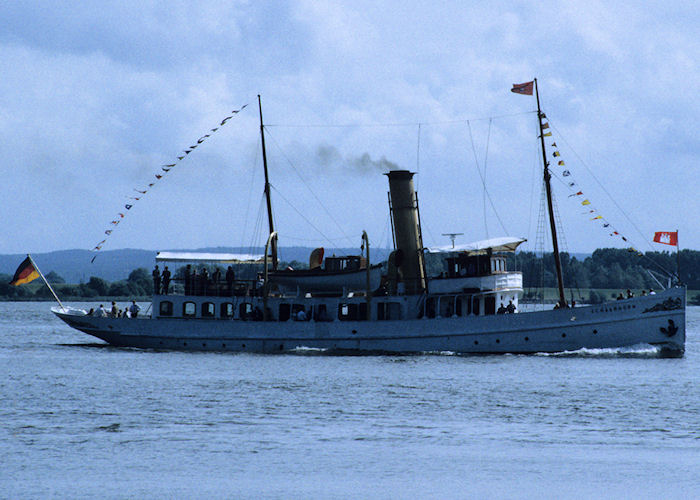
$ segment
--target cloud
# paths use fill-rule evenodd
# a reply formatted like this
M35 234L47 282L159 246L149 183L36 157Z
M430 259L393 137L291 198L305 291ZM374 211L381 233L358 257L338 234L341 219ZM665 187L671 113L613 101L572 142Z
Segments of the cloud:
M537 155L532 115L486 120L477 119L533 111L534 100L509 93L510 84L538 76L543 106L558 132L601 178L621 206L643 207L645 232L679 218L676 214L700 212L690 177L700 153L695 131L700 102L695 98L700 44L694 29L699 16L694 2L679 2L671 10L665 2L597 4L576 0L561 8L524 2L434 4L360 1L350 4L324 4L312 1L167 3L129 1L73 7L54 2L8 3L3 12L4 28L0 34L0 58L5 62L0 87L0 127L5 149L0 171L7 180L0 189L7 211L19 216L0 221L0 252L92 246L127 194L230 111L246 102L252 105L215 138L199 149L135 213L113 244L154 248L226 244L252 214L246 200L260 186L260 150L255 95L262 94L266 124L270 124L269 159L277 188L293 190L296 182L282 154L301 169L314 169L310 181L321 199L345 215L351 205L376 206L386 185L380 173L396 166L417 170L425 232L466 231L465 238L482 239L482 199L470 134L480 163L487 165L487 182L494 198L502 198L510 228L528 227L527 196ZM604 245L608 240L588 236L587 228L562 212L565 224L572 224L570 250ZM386 218L376 209L344 223L381 234ZM289 233L303 234L306 228L291 221L296 214L280 204L275 208ZM700 236L688 221L684 241L700 248ZM16 195L17 186L32 186L32 204ZM342 182L347 172L355 176L355 183ZM569 165L574 152L562 150Z

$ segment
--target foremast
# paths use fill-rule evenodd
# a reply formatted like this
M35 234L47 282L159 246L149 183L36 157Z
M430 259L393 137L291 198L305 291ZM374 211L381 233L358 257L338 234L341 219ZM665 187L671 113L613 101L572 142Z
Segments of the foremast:
M264 172L265 184L264 191L266 200L267 212L268 216L269 234L272 235L275 231L272 210L270 191L270 187L266 154L263 118L261 104L261 97L258 95L259 110L262 153ZM271 242L271 253L273 270L277 270L278 266L277 239L273 238Z
M564 293L563 276L558 244L556 227L554 215L550 180L551 174L548 168L549 164L547 160L544 135L543 119L547 118L541 110L538 89L537 80L535 77L534 82L537 105L537 109L539 129L539 135L541 142L544 178L550 226L553 248L559 294L559 306L564 308L568 306Z

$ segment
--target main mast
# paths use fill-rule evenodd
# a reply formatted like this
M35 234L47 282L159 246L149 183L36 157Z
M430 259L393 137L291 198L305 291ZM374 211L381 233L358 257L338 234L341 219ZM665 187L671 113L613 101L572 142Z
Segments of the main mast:
M258 96L260 123L260 129L262 150L262 154L264 170L265 186L264 191L266 199L267 210L268 216L269 234L275 233L272 211L268 170L266 155L264 128L260 94ZM277 247L277 241L274 237L271 242L272 265L274 270L276 270L278 266Z
M568 307L564 292L563 280L563 276L559 251L557 237L556 227L553 210L553 206L550 181L551 175L548 168L549 164L547 160L544 138L543 120L546 116L541 112L537 81L536 77L534 81L538 110L538 119L540 135L544 174L544 181L545 185L548 209L550 226L552 237L553 249L557 278L559 293L559 303L560 307Z

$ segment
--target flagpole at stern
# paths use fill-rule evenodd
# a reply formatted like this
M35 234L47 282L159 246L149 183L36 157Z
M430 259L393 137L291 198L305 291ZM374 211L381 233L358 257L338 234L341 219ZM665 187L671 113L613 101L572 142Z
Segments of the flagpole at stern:
M27 254L27 256L31 262L33 266L39 274L44 282L45 283L55 299L61 307L62 311L66 311L66 309L49 283L35 262L32 258L30 254Z
M680 252L680 247L678 233L678 229L676 229L676 237L677 259L677 273L678 285L682 285L681 279Z

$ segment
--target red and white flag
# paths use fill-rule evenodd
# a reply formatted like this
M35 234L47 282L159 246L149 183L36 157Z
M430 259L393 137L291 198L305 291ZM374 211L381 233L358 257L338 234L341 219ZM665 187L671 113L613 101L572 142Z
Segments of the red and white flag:
M653 240L654 242L673 246L677 246L678 242L678 231L672 232L655 232Z
M533 95L533 91L534 81L518 84L513 84L512 92L525 95Z

